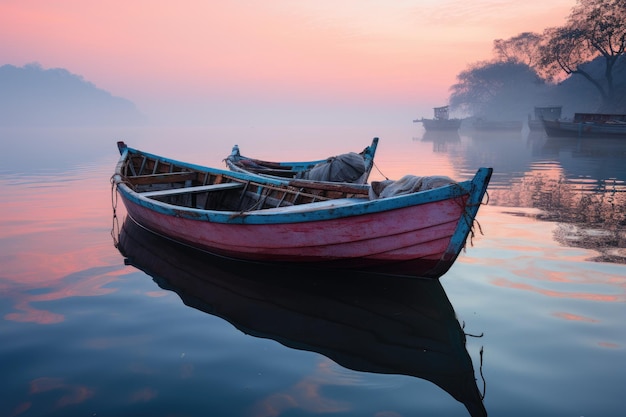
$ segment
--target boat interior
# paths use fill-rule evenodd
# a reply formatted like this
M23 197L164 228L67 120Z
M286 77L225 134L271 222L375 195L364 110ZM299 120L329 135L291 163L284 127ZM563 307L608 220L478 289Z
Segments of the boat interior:
M288 185L273 184L227 173L220 170L209 170L195 169L186 164L179 164L169 160L162 160L139 153L131 153L117 172L121 174L124 183L143 196L169 204L183 207L207 210L234 211L250 211L288 207L297 205L341 199L368 198L368 186L337 183L338 184L318 183L302 180L291 180Z
M294 166L290 165L281 165L280 163L268 161L265 161L249 158L232 161L233 165L237 166L241 169L256 173L275 176L283 178L295 178L298 172L313 168L315 164L300 167L300 169L294 169Z

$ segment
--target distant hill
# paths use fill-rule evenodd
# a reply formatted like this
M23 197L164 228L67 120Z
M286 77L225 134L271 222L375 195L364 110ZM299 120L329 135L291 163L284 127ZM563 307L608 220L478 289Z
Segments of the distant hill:
M29 64L22 67L8 65L0 66L0 126L122 126L142 124L146 118L132 102L126 99L114 96L64 69L43 69L39 64Z

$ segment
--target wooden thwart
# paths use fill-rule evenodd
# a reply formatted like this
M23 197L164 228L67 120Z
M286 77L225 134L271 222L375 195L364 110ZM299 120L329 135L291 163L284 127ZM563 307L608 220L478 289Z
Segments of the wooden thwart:
M130 177L128 179L132 184L137 185L162 184L176 182L181 182L189 180L195 180L197 177L197 172L176 172L172 173L164 173L145 175Z
M289 185L293 187L299 187L320 190L354 194L367 195L369 194L369 186L366 184L361 185L357 184L341 183L334 183L318 181L302 180L295 179L289 181Z
M214 191L218 191L242 188L244 187L244 183L234 182L228 182L226 183L214 184L203 186L183 187L157 191L152 191L141 193L142 196L149 197L166 196L183 194L192 193L197 193Z

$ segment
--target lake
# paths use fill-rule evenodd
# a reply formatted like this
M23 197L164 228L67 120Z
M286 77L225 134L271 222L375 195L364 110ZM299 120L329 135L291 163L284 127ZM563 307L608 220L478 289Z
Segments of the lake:
M360 127L289 127L50 129L0 129L0 208L0 300L0 367L2 371L0 409L1 416L373 416L478 416L482 406L490 416L624 416L626 400L626 139L550 139L535 131L483 133L462 130L458 135L433 135L408 122L406 126ZM380 139L372 181L406 175L447 175L457 180L470 178L481 165L494 167L494 174L477 219L480 226L452 268L437 281L386 279L362 280L357 276L320 276L310 271L250 267L202 255L124 224L124 209L112 193L110 178L119 156L116 142L173 158L220 167L235 143L244 154L272 160L315 159L364 148L375 135Z

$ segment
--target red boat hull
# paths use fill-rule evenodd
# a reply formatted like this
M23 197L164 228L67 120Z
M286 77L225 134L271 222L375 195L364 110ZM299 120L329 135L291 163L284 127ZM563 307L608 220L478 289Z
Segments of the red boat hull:
M465 198L454 198L380 213L366 214L345 219L335 219L298 223L264 224L224 224L170 216L139 206L128 200L124 201L130 216L138 223L157 233L212 253L239 259L268 262L313 263L319 266L356 269L384 267L386 273L399 273L424 274L436 267L447 269L457 255L446 257L446 250L463 214Z

